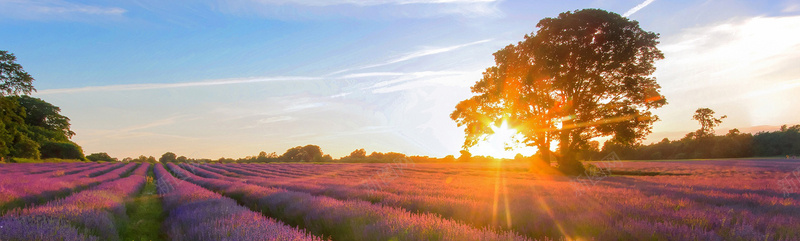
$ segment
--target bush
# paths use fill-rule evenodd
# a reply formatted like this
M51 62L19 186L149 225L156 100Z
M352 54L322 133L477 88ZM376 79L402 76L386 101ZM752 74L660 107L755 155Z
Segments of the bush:
M84 160L86 159L84 155L81 147L74 143L70 142L52 142L48 141L43 144L40 149L42 159L43 158L49 158L72 159L77 159Z

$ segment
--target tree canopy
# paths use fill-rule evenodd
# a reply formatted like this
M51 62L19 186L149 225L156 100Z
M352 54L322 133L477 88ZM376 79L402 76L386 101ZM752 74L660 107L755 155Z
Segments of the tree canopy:
M557 158L560 168L566 173L576 173L582 171L582 167L575 157L577 151L589 148L589 140L598 137L610 136L614 142L629 145L639 142L650 132L652 124L659 119L650 110L666 105L666 100L660 93L660 88L652 74L655 70L654 61L664 58L657 46L658 34L641 29L638 23L614 13L596 9L586 9L573 12L565 12L554 18L545 18L538 23L536 32L525 36L524 40L514 45L510 45L495 53L495 66L487 68L482 77L471 89L476 95L459 103L450 117L466 129L464 148L471 147L487 135L492 134L491 125L499 126L504 121L517 130L525 137L519 142L539 148L544 158L548 160L551 143L558 142Z
M323 154L320 147L316 145L307 145L305 146L299 146L292 148L288 149L281 157L282 159L290 161L302 161L306 162L313 161L322 161Z
M31 75L24 71L21 65L16 62L16 57L7 51L0 50L0 97L8 95L29 94L36 89L31 85L34 80Z
M714 135L714 128L722 123L722 119L727 118L726 114L719 118L714 118L715 112L709 108L698 108L692 118L693 120L697 120L702 127L695 132L695 136L699 138L706 137Z
M0 51L0 156L8 156L37 159L44 158L84 159L83 151L80 146L70 140L75 134L70 128L69 118L60 114L60 108L41 99L28 96L23 94L29 94L35 90L32 85L33 78L16 62L16 57L6 51Z

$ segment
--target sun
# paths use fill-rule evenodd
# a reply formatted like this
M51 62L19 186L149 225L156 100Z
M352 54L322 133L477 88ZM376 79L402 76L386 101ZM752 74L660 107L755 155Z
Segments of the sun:
M514 158L516 154L520 153L526 156L532 155L535 151L535 148L525 146L519 143L523 136L516 129L509 127L506 121L505 121L499 126L492 125L491 127L494 133L490 135L486 136L485 140L480 141L477 145L470 149L471 154L476 155L489 156L497 158Z

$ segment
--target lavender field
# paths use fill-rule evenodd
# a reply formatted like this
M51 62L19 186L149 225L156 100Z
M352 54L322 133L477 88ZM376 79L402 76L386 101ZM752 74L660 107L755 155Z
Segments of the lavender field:
M749 160L715 160L594 163L600 172L573 177L551 177L529 173L524 164L511 162L445 164L417 163L410 161L369 164L145 164L133 163L101 164L90 163L0 164L0 186L2 213L0 220L0 240L125 240L125 232L139 222L128 217L137 204L133 199L144 194L147 185L155 187L162 214L157 227L147 231L164 240L800 240L800 161L779 159Z

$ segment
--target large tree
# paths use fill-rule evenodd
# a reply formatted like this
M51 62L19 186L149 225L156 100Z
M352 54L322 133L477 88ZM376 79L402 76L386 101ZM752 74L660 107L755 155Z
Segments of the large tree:
M44 158L84 159L82 149L77 144L69 140L75 133L70 130L69 118L60 114L60 108L42 100L27 95L35 90L32 84L34 79L16 62L16 57L6 51L0 51L0 156L11 156L37 159Z
M562 13L556 18L544 18L537 25L538 31L526 36L524 40L515 45L510 45L494 54L496 65L487 69L483 77L471 89L477 95L458 104L451 116L459 126L465 126L466 138L464 148L475 145L481 138L493 133L490 127L506 121L524 136L522 143L538 147L547 160L551 143L558 142L557 158L560 168L565 172L574 174L582 171L582 166L575 156L578 151L587 148L591 138L610 136L615 143L629 145L640 141L649 133L653 123L659 118L649 111L662 106L667 102L659 92L660 88L652 74L655 70L654 61L663 58L663 54L656 48L658 34L642 30L637 22L613 13L596 9L587 9Z

